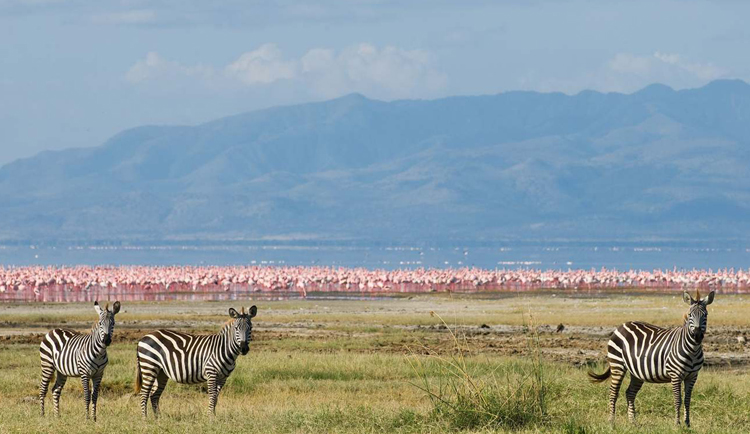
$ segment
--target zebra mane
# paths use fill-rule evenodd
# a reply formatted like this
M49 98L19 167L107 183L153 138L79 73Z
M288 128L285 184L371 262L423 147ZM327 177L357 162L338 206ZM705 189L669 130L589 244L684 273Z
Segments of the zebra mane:
M233 322L238 319L242 318L243 317L238 317L236 318L231 318L225 321L225 322L222 327L222 330L232 325Z

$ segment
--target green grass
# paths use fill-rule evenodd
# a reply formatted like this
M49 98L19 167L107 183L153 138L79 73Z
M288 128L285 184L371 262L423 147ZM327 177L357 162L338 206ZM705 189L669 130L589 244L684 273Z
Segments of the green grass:
M388 300L380 302L257 302L261 309L256 322L256 339L248 356L242 357L220 396L215 419L207 417L207 396L203 388L169 383L161 401L162 419L141 421L138 397L132 395L135 365L135 341L115 337L99 403L98 422L86 422L83 416L82 392L79 379L69 378L61 402L62 417L53 418L50 395L47 399L48 415L40 418L37 392L40 370L37 344L0 340L0 433L13 432L155 432L222 432L296 433L319 432L365 433L376 432L414 433L431 432L605 433L681 433L686 431L674 427L671 387L646 384L637 397L638 426L628 424L623 389L615 428L609 426L607 410L608 385L588 382L585 367L536 359L533 340L525 357L473 350L474 341L457 334L457 340L465 346L459 371L446 368L446 361L456 361L447 329L442 332L403 328L416 325L437 326L440 320L429 315L432 306L449 324L527 324L523 313L532 312L536 323L597 324L604 326L640 311L638 318L660 323L677 322L685 308L671 296L648 296L580 299L574 298L514 297L502 300L450 299L442 297L420 297L414 300ZM743 368L729 370L703 368L693 395L691 433L750 433L750 377ZM201 329L211 329L209 321L223 321L221 314L230 304L216 303L129 304L119 321L145 321L139 327L152 328L160 310L182 324L198 319ZM27 330L41 320L52 327L73 317L88 325L92 318L87 305L50 305L42 306L4 305L0 311L0 329ZM740 314L749 310L740 296L718 298L710 314L709 335L712 323L746 325ZM309 326L283 336L263 325L272 322L284 327L284 318L296 318L302 314L323 327ZM454 393L466 384L455 380L465 373L479 386L479 393ZM440 392L456 409L435 405L424 385ZM501 417L476 419L476 402L486 401L485 413ZM586 309L598 308L599 322ZM9 325L7 314L13 316L13 327ZM607 339L602 337L602 354ZM542 386L544 397L536 395Z
M465 401L460 413L437 416L429 398L416 386L424 379L433 384L450 382L452 375L433 357L419 356L422 371L416 372L403 355L338 353L252 352L242 359L221 395L215 421L206 416L207 395L197 386L187 386L170 383L162 399L162 419L141 421L138 398L132 395L134 365L132 345L118 344L111 348L111 363L106 372L99 404L99 419L96 423L83 421L81 385L76 379L69 379L61 401L62 418L58 419L49 414L43 418L38 415L37 384L39 372L36 345L16 345L0 350L0 391L4 408L0 415L0 432L98 432L108 430L119 432L184 432L194 429L204 432L223 432L244 429L260 432L443 432L464 429L471 431L572 433L581 432L641 432L646 433L681 432L672 427L672 401L670 387L663 385L646 385L637 398L639 425L636 430L626 421L624 398L618 405L619 417L615 430L608 425L606 411L607 387L586 382L584 370L559 364L543 364L542 369L547 390L545 417L530 416L523 420L516 419L535 405L511 408L499 401L488 403L487 409L507 410L504 423L490 424L473 419ZM746 374L730 374L706 370L699 378L693 400L693 433L741 433L750 430L749 400L750 380ZM532 360L473 355L466 358L466 368L476 380L490 384L497 380L488 398L502 401L518 390L527 375L535 369Z
M551 379L547 379L538 349L538 333L528 333L527 342L531 350L531 355L525 364L498 365L488 372L481 366L475 366L468 356L470 348L467 340L447 324L438 314L432 313L449 332L453 349L446 355L436 354L426 347L422 347L433 362L428 365L423 357L414 354L410 362L420 381L416 386L430 399L434 414L452 428L458 430L495 429L510 429L517 430L531 426L542 426L547 420L547 404Z

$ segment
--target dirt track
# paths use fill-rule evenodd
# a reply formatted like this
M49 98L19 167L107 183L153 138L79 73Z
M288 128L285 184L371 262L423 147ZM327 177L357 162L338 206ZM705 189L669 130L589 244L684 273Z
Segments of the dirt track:
M463 348L472 354L525 355L538 350L543 358L576 365L592 364L604 361L608 336L621 321L638 319L666 326L679 324L686 307L675 294L622 295L582 294L528 294L516 296L506 294L497 299L475 298L417 297L394 299L349 300L243 301L242 304L257 303L261 309L254 328L254 347L265 352L282 349L327 352L345 351L374 353L381 352L392 353L429 352L446 354L457 349L451 330ZM197 333L212 333L217 331L229 306L240 305L239 301L215 302L127 303L116 329L115 344L133 343L149 331L160 328L187 330ZM48 329L60 327L89 331L94 317L89 303L66 304L18 303L0 305L0 346L19 344L37 344ZM704 345L706 366L727 369L750 365L750 321L750 305L743 296L720 295L711 310L712 315ZM533 313L537 326L535 335L523 324L529 322L527 313ZM562 317L572 323L557 331ZM739 342L737 337L748 337L749 344ZM438 314L455 326L445 326Z
M347 351L374 353L379 352L408 354L412 352L421 353L429 352L444 354L455 351L456 345L450 332L445 326L389 326L380 331L359 332L334 330L307 323L267 323L254 329L254 347L259 350L276 351L278 341L298 341L302 345L314 344L304 347L306 351L328 352ZM492 326L459 326L452 329L462 347L470 354L527 355L538 350L542 357L576 365L593 364L604 360L607 341L612 327L569 326L559 333L551 325L543 325L538 327L538 346L532 342L533 335L524 326L496 325ZM750 365L750 345L737 342L737 336L750 336L750 328L718 326L710 328L704 344L706 366L727 369L737 368ZM21 344L34 344L40 342L45 330L28 328L0 327L0 345ZM164 327L184 329L185 324L175 323L171 324L155 324L151 327L120 326L116 333L117 343L134 342L152 329ZM212 329L193 323L191 328L196 332L208 333ZM357 343L361 345L337 347L337 343Z

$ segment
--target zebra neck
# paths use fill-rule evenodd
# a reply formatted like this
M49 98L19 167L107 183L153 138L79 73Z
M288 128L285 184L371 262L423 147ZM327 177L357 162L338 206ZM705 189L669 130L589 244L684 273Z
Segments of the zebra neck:
M231 329L231 324L227 324L222 330L219 334L221 340L224 344L224 348L226 349L225 354L231 357L232 360L236 360L240 353L240 347L235 341Z
M92 328L91 335L90 344L93 354L97 355L97 356L105 352L106 352L106 346L103 341L98 331L98 325L96 325Z
M686 350L691 354L696 354L702 350L702 343L695 340L689 333L687 323L681 329L680 333L681 337L682 347Z

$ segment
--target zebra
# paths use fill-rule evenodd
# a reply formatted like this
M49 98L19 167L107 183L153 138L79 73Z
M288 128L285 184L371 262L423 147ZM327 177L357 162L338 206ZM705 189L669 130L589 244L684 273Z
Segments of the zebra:
M56 374L56 379L52 389L55 416L59 416L59 403L61 392L68 377L80 377L82 381L87 420L89 416L89 406L93 403L92 416L95 422L99 389L104 371L108 363L107 348L111 343L115 324L115 316L120 310L120 302L116 300L110 312L108 303L103 310L95 300L94 308L100 318L89 334L82 334L72 330L64 329L53 329L46 334L40 345L40 354L42 375L39 394L39 399L42 417L45 412L45 398L50 383ZM90 391L89 385L90 381L93 387Z
M159 418L159 400L169 379L182 383L193 384L207 382L209 397L209 415L214 415L219 393L235 367L237 356L248 354L252 330L251 319L257 315L257 306L251 306L246 314L244 306L239 313L233 308L229 308L229 319L218 334L199 336L168 330L158 330L145 336L139 340L137 347L137 365L135 394L140 393L142 415L145 419L147 415L147 402L150 396L154 417Z
M704 361L702 345L707 325L707 306L713 302L715 291L711 291L707 297L702 300L698 291L696 300L687 292L683 292L683 299L690 307L684 318L684 326L667 329L642 322L626 322L614 331L608 343L608 370L599 375L589 370L588 374L593 382L602 382L611 376L609 399L610 422L614 422L616 400L626 372L630 373L631 380L626 392L628 415L631 422L635 422L635 398L644 382L655 383L671 383L674 397L674 405L676 416L676 424L680 426L681 389L684 382L685 425L690 427L690 404L692 390Z

